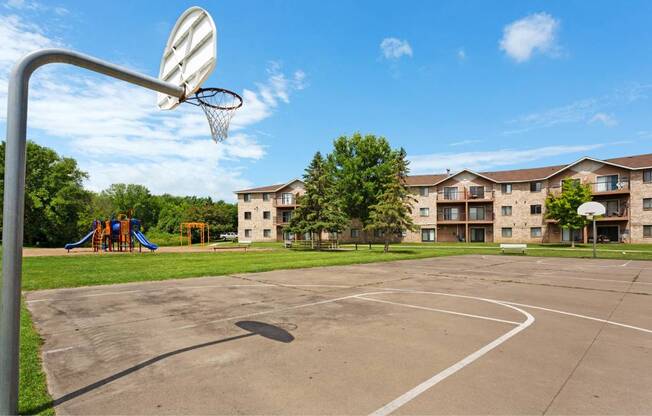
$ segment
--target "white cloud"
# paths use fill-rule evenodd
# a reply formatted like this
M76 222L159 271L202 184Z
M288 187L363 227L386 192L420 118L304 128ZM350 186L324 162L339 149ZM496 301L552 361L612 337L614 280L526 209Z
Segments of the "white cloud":
M410 45L407 40L402 40L395 38L391 37L383 39L380 44L380 48L383 55L386 59L392 60L396 60L404 56L413 57L413 51Z
M605 112L616 107L623 107L640 100L647 99L647 91L651 89L652 85L646 84L634 84L625 88L619 89L600 97L580 99L569 104L523 115L507 122L507 124L516 127L502 133L507 135L522 133L536 129L552 127L567 123L589 123L599 121L611 126L617 125L617 120Z
M47 12L51 11L60 16L63 16L69 13L67 9L61 6L49 6L37 1L29 0L7 0L3 5L5 8L20 11L26 11Z
M465 146L465 145L481 143L482 141L483 140L473 139L468 139L466 140L462 140L454 142L449 143L449 146L455 147L458 146Z
M453 171L458 171L465 168L473 170L486 171L496 168L513 165L517 162L520 164L550 157L589 151L605 146L605 144L593 144L591 145L583 145L569 146L563 145L534 148L520 150L514 149L503 149L492 151L464 152L460 153L438 153L423 155L416 155L408 157L410 161L410 168L412 173L439 173L449 169Z
M589 119L588 124L598 123L597 122L601 123L605 126L609 127L613 127L617 125L618 123L617 119L612 115L610 114L599 112L594 115Z
M559 20L546 13L536 13L513 22L504 27L503 32L503 36L499 43L500 49L517 62L524 62L530 59L533 53L537 52L550 55L556 54L558 50L556 43L557 34L560 24Z
M269 66L266 80L242 92L244 104L233 119L230 137L224 143L214 144L210 139L210 130L203 112L197 107L183 104L173 111L159 111L156 106L156 93L113 79L94 75L64 66L55 66L39 70L31 80L29 114L29 135L37 140L45 135L62 140L61 145L72 149L65 153L75 157L90 176L87 186L95 191L117 182L141 183L157 193L210 196L216 198L233 199L232 190L252 185L242 175L242 162L261 159L265 154L265 146L258 142L254 133L248 133L247 129L272 115L279 105L289 103L293 93L306 87L306 74L299 70L287 77L279 63L271 62ZM0 49L0 119L4 121L7 79L10 68L25 53L39 48L59 46L60 42L50 39L38 27L26 24L17 16L0 17L0 37L14 40L9 47Z
M464 48L460 48L459 50L458 48L456 55L459 60L462 61L466 60L467 56L466 52L465 52Z

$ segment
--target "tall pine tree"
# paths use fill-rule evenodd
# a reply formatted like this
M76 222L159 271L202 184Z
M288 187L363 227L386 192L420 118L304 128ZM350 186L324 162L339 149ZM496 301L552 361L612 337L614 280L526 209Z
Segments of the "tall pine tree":
M384 252L388 252L390 243L392 236L399 235L408 230L414 231L418 228L414 223L412 217L412 206L414 199L409 192L406 181L406 178L409 171L405 150L401 149L395 153L392 163L392 169L384 181L385 187L377 198L377 202L370 206L369 221L365 228L367 230L381 231L384 238Z
M333 168L330 162L317 152L303 175L306 193L298 198L298 205L291 218L288 230L295 233L309 233L318 240L317 249L321 248L323 230L332 233L340 233L348 223L348 219L342 209L341 199L338 195L335 186L333 174Z

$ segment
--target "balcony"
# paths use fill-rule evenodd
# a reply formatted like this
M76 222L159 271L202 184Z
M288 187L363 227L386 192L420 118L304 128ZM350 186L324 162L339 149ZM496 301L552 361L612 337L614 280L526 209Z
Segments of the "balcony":
M485 210L478 210L470 209L467 215L463 210L453 212L445 209L438 212L437 215L437 222L442 224L449 223L489 223L494 221L495 217L494 213L491 209L485 208Z
M593 194L616 194L629 193L630 188L629 185L629 178L620 178L616 181L590 183L591 189Z
M468 202L477 201L489 201L493 200L493 190L482 188L484 187L471 187L477 189L455 188L448 188L441 191L437 192L437 202L459 202L470 201Z
M274 225L279 226L285 226L289 224L291 217L292 216L275 216L274 215L273 220Z
M495 216L493 212L489 211L485 211L484 213L478 213L473 215L470 211L468 218L468 222L471 223L484 223L493 222L495 218Z
M464 212L453 213L447 212L441 212L441 211L437 213L437 223L456 223L465 222L466 217Z
M297 203L297 197L293 195L291 197L287 196L276 198L273 201L273 206L276 207L296 207Z
M625 194L630 193L629 178L621 178L618 180L613 180L602 182L596 182L586 183L589 187L593 195L602 195ZM563 192L561 186L551 186L547 188L547 193L558 196Z

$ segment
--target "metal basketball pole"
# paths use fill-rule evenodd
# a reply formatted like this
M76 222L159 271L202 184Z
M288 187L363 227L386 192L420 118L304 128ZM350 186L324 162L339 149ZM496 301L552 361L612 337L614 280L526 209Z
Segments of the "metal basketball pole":
M0 298L0 415L13 415L18 413L19 349L22 256L26 159L26 137L29 79L36 69L49 63L66 63L87 69L159 92L180 98L184 97L184 88L77 52L63 49L44 49L28 54L17 63L11 74L8 93L6 146L5 154L4 200L2 246L2 290Z

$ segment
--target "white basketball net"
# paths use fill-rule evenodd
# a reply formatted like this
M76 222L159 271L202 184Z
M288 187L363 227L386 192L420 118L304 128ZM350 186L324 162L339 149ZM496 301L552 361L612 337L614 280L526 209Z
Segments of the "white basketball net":
M243 104L243 100L238 94L224 89L216 88L199 89L194 96L187 99L186 101L192 104L200 106L204 112L208 120L211 131L211 136L215 142L223 142L228 136L228 131L231 119L235 113Z

